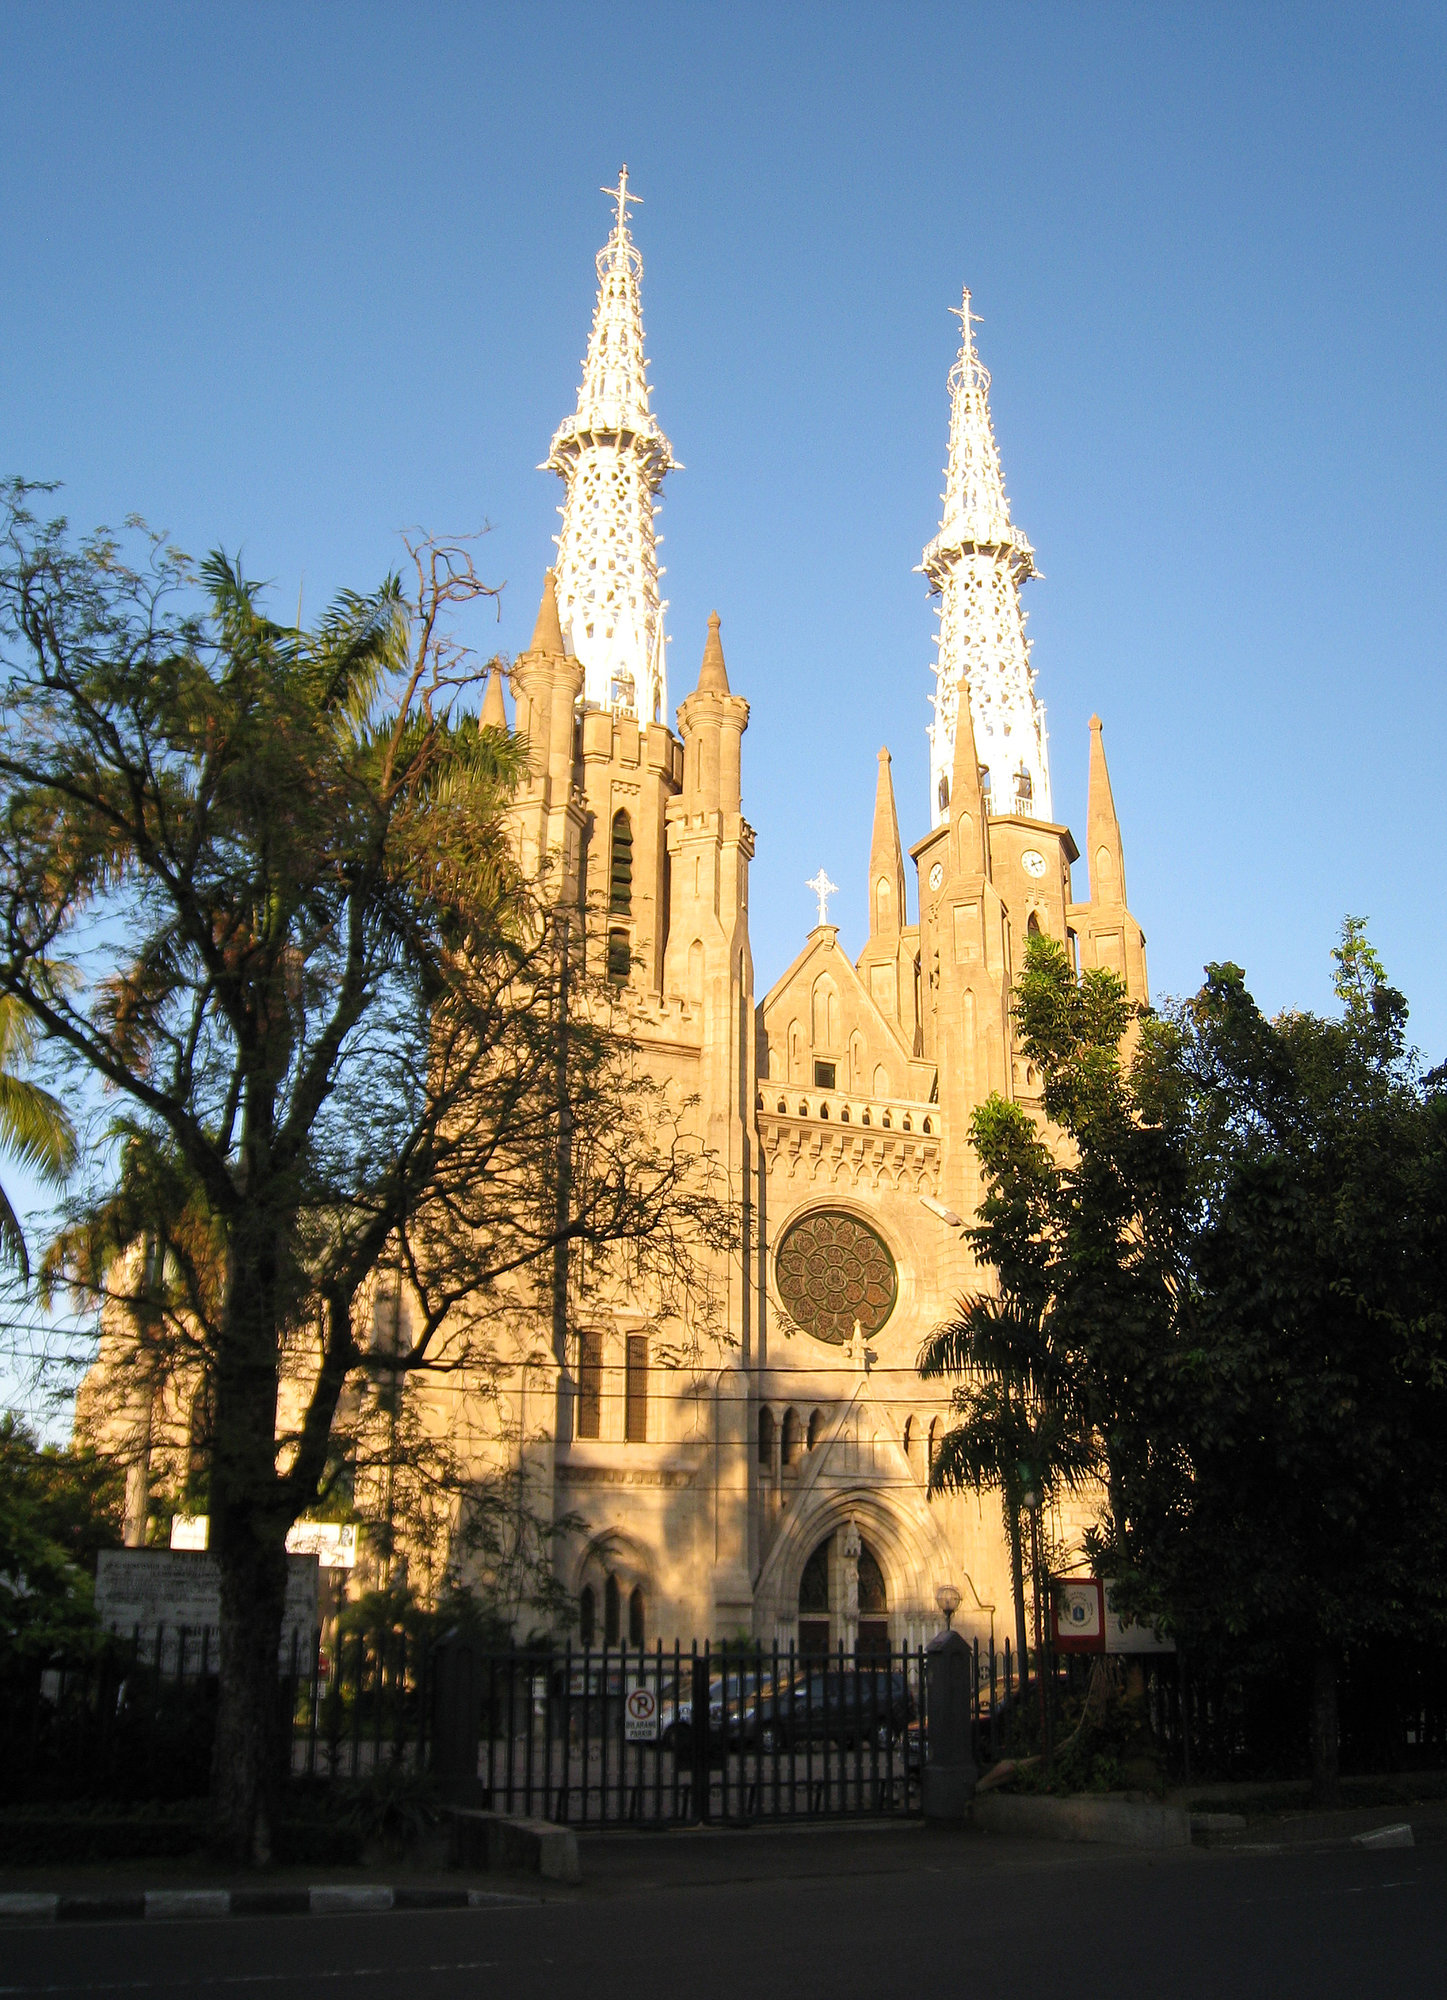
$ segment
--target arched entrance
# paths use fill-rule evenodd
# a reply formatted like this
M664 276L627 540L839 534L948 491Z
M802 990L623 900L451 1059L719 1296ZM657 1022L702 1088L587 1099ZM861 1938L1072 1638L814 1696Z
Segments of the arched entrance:
M798 1602L798 1641L800 1653L821 1655L841 1645L861 1656L888 1653L890 1646L888 1591L878 1555L860 1535L852 1518L841 1527L819 1541L802 1569Z

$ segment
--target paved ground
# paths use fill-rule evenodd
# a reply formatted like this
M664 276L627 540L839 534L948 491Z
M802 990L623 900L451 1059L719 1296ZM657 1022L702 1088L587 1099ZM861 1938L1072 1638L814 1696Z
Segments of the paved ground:
M672 1838L588 1843L586 1886L520 1905L465 1912L6 1929L0 1936L0 1995L184 1994L348 1992L366 2000L445 2000L499 1992L518 2000L573 1994L634 2000L740 2000L740 1995L859 2000L937 1985L947 1995L1213 1996L1328 1999L1447 1993L1447 1845L1381 1852L1300 1850L1273 1853L1186 1850L1156 1856L904 1830L900 1833Z

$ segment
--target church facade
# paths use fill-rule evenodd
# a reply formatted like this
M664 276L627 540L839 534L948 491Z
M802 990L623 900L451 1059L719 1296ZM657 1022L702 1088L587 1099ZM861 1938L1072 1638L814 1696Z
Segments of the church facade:
M1085 855L1052 815L1047 738L1019 600L1034 552L1011 518L966 291L959 354L949 377L950 423L942 523L921 564L939 619L926 830L905 850L886 748L878 754L872 829L860 828L860 865L868 864L869 939L852 958L827 918L822 874L819 921L768 993L756 994L749 938L749 869L756 839L745 813L746 694L731 685L717 614L710 618L696 683L670 718L654 514L673 453L651 407L625 169L611 235L598 257L598 299L576 409L556 431L546 463L565 482L561 529L531 645L513 664L515 724L531 745L531 775L515 814L525 864L554 859L565 894L604 914L594 939L649 1069L686 1099L744 1220L742 1249L715 1270L723 1334L684 1365L667 1358L647 1299L623 1300L569 1329L566 1354L524 1342L507 1401L543 1506L572 1525L556 1546L560 1580L580 1604L584 1638L648 1642L733 1637L853 1648L921 1641L937 1629L940 1586L960 1592L959 1627L986 1642L1014 1630L1008 1557L997 1495L928 1497L933 1441L949 1419L948 1385L921 1382L914 1365L921 1342L963 1294L989 1286L961 1235L982 1194L968 1122L992 1091L1039 1110L1037 1078L1014 1045L1009 999L1025 936L1038 928L1064 941L1080 969L1108 966L1145 999L1144 937L1126 902L1123 854L1098 719L1091 722ZM484 717L505 719L496 680Z

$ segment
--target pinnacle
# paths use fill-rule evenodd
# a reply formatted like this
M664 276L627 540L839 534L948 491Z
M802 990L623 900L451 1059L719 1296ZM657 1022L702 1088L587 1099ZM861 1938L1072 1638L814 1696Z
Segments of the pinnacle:
M507 731L507 721L502 689L502 680L499 668L495 664L490 671L479 721L480 728Z
M529 651L562 658L565 651L556 597L554 571L550 568L545 573L544 585L539 610Z
M720 635L720 620L717 611L711 611L708 621L708 633L698 683L698 691L725 694L730 692Z

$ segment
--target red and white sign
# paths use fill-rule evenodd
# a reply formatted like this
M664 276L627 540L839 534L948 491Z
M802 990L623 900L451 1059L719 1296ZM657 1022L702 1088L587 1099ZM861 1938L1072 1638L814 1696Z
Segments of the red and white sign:
M1057 1650L1064 1652L1100 1653L1106 1650L1104 1592L1099 1578L1056 1579L1053 1586L1053 1603L1054 1643Z
M625 1701L625 1740L629 1742L655 1742L658 1736L659 1705L656 1691L640 1682L627 1693Z

